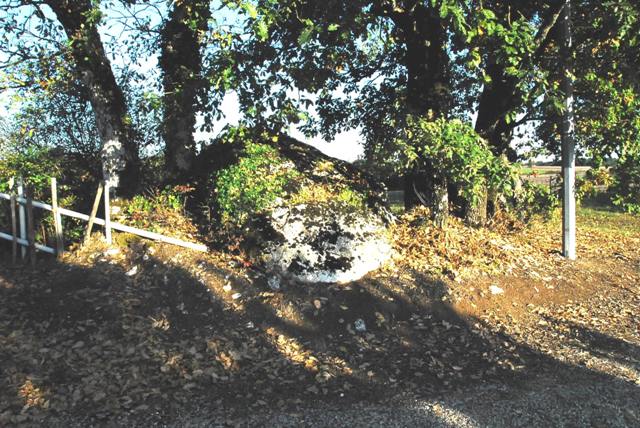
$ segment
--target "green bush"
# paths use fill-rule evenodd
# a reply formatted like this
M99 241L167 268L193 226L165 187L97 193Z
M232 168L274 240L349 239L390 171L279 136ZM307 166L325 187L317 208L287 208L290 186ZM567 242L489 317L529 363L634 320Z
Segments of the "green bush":
M560 207L560 199L554 190L548 186L535 183L528 181L524 181L521 191L516 195L515 199L514 210L519 219L525 222L536 216L540 216L544 218L550 218L555 211Z
M136 227L152 229L152 231L157 231L170 227L170 223L176 220L176 215L183 215L185 211L185 207L187 196L194 189L184 185L168 186L161 190L153 190L144 195L136 195L132 199L120 201L121 209L121 214L118 220Z
M9 178L23 177L25 186L31 193L33 199L48 202L50 198L50 177L60 177L66 175L65 169L73 169L73 163L66 159L62 153L55 150L29 145L22 146L10 143L3 146L3 156L0 160L0 191L9 192ZM51 213L35 208L34 213L35 224L39 225L36 229L36 241L43 242L53 245L54 229ZM72 218L63 217L63 225L65 242L72 242L81 238L84 232L84 223ZM58 202L60 206L68 208L76 208L77 198L73 192L69 192L69 186L59 182L58 189ZM0 229L4 231L9 230L10 226L9 210L1 209L0 214Z
M633 153L626 153L618 162L613 170L614 182L612 186L612 200L614 204L629 213L640 214L640 151Z
M517 169L510 165L507 160L493 154L486 143L475 131L471 125L456 119L452 120L439 119L430 121L424 118L409 117L403 137L395 142L404 158L401 173L416 166L424 167L432 171L436 177L445 179L450 183L457 184L461 192L461 196L473 205L477 204L487 188L492 189L501 194L512 195L513 185L518 174Z
M41 198L47 193L50 186L50 177L55 177L59 176L62 169L60 157L51 149L35 147L27 147L26 149L20 150L12 150L5 154L5 158L0 160L0 191L5 192L8 190L8 182L11 177L24 177L28 184L33 194L34 198Z
M125 213L130 214L139 213L150 214L159 209L169 209L175 211L182 211L184 207L184 197L181 190L184 186L168 187L160 191L152 192L149 196L141 195L137 195L127 202L124 208Z
M247 142L237 163L218 172L215 177L215 199L221 219L225 223L242 224L250 214L264 211L274 204L278 197L282 197L289 190L293 190L293 182L299 177L299 173L281 157L276 149L268 144Z

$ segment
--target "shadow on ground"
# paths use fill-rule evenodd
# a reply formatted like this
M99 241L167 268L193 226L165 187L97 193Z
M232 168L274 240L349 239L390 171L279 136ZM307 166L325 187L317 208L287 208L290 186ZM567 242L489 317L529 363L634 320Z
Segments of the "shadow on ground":
M314 402L345 409L358 402L384 402L402 393L424 398L444 396L479 385L497 382L525 394L529 384L541 375L556 377L559 383L579 379L591 383L611 383L632 400L640 397L637 385L592 370L553 359L504 334L492 333L482 320L460 316L445 300L447 284L413 271L403 277L370 278L347 286L316 286L284 283L279 291L270 289L261 275L220 265L205 258L194 260L190 271L164 259L140 254L127 261L127 269L100 256L88 267L45 261L35 270L0 266L0 423L56 422L71 425L108 422L148 425L156 423L182 424L191 412L208 414L213 422L222 424L252 412L292 410ZM615 360L638 363L640 352L638 347L578 326L569 327L593 351ZM362 320L366 330L356 330Z

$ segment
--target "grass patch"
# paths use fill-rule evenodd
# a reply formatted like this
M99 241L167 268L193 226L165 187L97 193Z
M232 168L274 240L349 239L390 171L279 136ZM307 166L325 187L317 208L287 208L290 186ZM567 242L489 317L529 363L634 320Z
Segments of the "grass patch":
M559 173L559 171L552 169L544 169L528 167L522 167L521 170L521 175L554 175Z
M630 214L621 212L609 206L592 206L588 207L580 207L577 211L577 219L579 228L597 230L609 232L613 232L627 236L640 234L640 216Z

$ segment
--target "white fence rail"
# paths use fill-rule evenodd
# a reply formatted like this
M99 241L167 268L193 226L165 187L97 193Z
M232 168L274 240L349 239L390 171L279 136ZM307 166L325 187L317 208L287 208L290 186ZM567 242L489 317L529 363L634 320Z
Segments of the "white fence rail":
M10 183L11 193L0 193L0 198L11 202L12 217L15 217L15 203L18 207L19 215L19 229L14 227L11 234L0 232L0 239L14 241L14 261L16 256L15 251L16 244L21 246L22 258L26 256L26 248L52 254L61 254L63 250L61 216L66 216L89 222L90 226L96 224L104 227L106 240L111 245L111 231L115 230L136 235L145 238L194 250L204 252L209 251L204 244L193 243L110 221L110 201L108 186L104 186L104 209L105 218L96 218L95 214L103 188L101 182L92 216L57 206L57 184L55 178L51 178L52 204L39 201L32 200L25 195L21 179L15 187L12 179ZM56 238L57 244L55 249L35 242L28 238L27 227L31 233L34 229L34 225L25 221L25 208L29 209L29 206L52 212L56 229ZM35 252L32 250L31 259L35 264ZM91 226L87 231L87 236L91 233ZM17 195L13 192L17 189Z

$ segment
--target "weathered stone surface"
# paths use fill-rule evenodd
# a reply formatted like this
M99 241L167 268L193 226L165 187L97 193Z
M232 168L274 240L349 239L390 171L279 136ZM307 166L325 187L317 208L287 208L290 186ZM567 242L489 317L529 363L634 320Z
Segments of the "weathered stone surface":
M336 203L320 203L316 204L302 204L290 207L278 206L271 211L270 216L262 219L262 227L253 230L262 237L255 241L261 248L259 256L268 269L303 282L342 283L357 280L369 272L378 268L388 260L392 251L385 232L385 226L380 219L368 212L354 210L347 206Z

